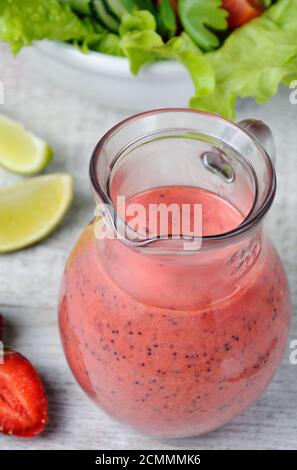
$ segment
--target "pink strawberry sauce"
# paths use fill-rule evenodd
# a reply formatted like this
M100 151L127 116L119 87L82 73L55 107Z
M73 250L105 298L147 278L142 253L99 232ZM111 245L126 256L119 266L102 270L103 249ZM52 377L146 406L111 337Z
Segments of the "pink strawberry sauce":
M130 247L118 240L98 241L94 234L95 223L102 223L96 219L84 231L68 260L61 289L59 310L60 329L64 350L74 376L85 391L105 410L114 417L143 431L156 435L169 437L193 435L207 432L224 424L240 413L256 400L270 381L280 363L288 334L290 309L287 281L278 256L272 244L263 237L261 227L253 236L234 245L226 243L214 249L193 254L165 255L154 255ZM157 188L134 197L132 202L140 202L146 206L151 202L172 203L201 202L203 210L203 235L227 232L240 224L244 218L237 209L213 193L193 188L166 187Z

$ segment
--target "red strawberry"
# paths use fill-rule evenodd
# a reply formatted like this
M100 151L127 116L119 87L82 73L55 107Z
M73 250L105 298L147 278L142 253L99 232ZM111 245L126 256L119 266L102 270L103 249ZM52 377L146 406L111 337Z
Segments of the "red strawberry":
M0 341L1 341L3 333L3 328L4 324L3 320L3 316L0 314Z
M46 395L41 381L36 372L28 360L16 351L8 348L4 350L4 361L0 361L0 429L4 434L8 434L20 437L32 437L42 432L48 421L48 407Z

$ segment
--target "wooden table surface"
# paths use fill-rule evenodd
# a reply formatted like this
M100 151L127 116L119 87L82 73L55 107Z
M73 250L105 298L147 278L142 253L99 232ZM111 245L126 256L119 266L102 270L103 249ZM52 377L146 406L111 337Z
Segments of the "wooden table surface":
M75 94L50 83L28 64L22 54L14 60L3 43L0 47L0 79L4 85L5 102L0 107L0 112L19 120L51 144L55 152L55 159L46 172L69 172L75 176L75 201L59 229L45 241L34 247L12 254L0 255L0 309L7 321L6 330L7 342L17 348L34 363L43 379L49 396L50 423L45 433L39 437L31 440L17 439L0 435L0 449L221 449L297 449L297 366L289 363L290 349L287 345L282 366L267 390L254 406L232 422L221 429L201 437L177 440L158 440L136 433L113 421L97 408L84 394L74 380L68 368L61 348L57 325L57 301L59 286L65 262L71 246L93 213L94 205L88 182L88 163L92 149L105 131L129 113L106 109ZM238 118L253 117L262 119L270 125L275 135L278 157L278 190L276 200L266 223L267 229L277 246L285 264L291 288L294 313L297 301L297 160L297 106L289 103L289 89L282 88L278 95L268 104L259 106L249 100L242 102L238 111ZM0 182L2 186L19 178L0 170ZM297 324L294 317L291 332L291 339L297 339Z

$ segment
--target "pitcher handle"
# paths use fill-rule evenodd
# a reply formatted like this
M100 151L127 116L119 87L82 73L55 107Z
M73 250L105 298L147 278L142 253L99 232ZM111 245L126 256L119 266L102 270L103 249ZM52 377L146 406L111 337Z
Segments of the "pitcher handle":
M243 129L251 135L264 149L267 153L274 165L276 162L276 153L274 141L272 133L270 129L266 124L259 120L251 119L247 119L240 121L237 125Z

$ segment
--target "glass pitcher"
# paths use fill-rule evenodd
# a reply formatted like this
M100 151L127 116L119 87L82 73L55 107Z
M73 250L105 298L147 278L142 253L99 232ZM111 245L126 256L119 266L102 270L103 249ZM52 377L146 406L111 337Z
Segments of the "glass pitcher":
M279 257L273 245L263 230L263 220L273 201L276 188L273 141L269 129L262 122L247 120L237 125L214 115L183 109L165 109L143 113L132 117L115 126L100 140L91 158L90 175L98 210L95 217L82 233L68 260L61 288L59 307L59 321L63 347L73 374L86 393L107 412L121 421L152 435L171 437L197 435L218 428L242 412L255 401L271 380L280 363L288 335L290 319L290 300L287 280ZM171 207L186 208L188 228L184 229ZM147 215L151 206L157 207L154 232ZM169 221L167 233L162 224L166 214ZM142 218L135 217L135 208L141 208ZM198 223L192 223L197 205Z

